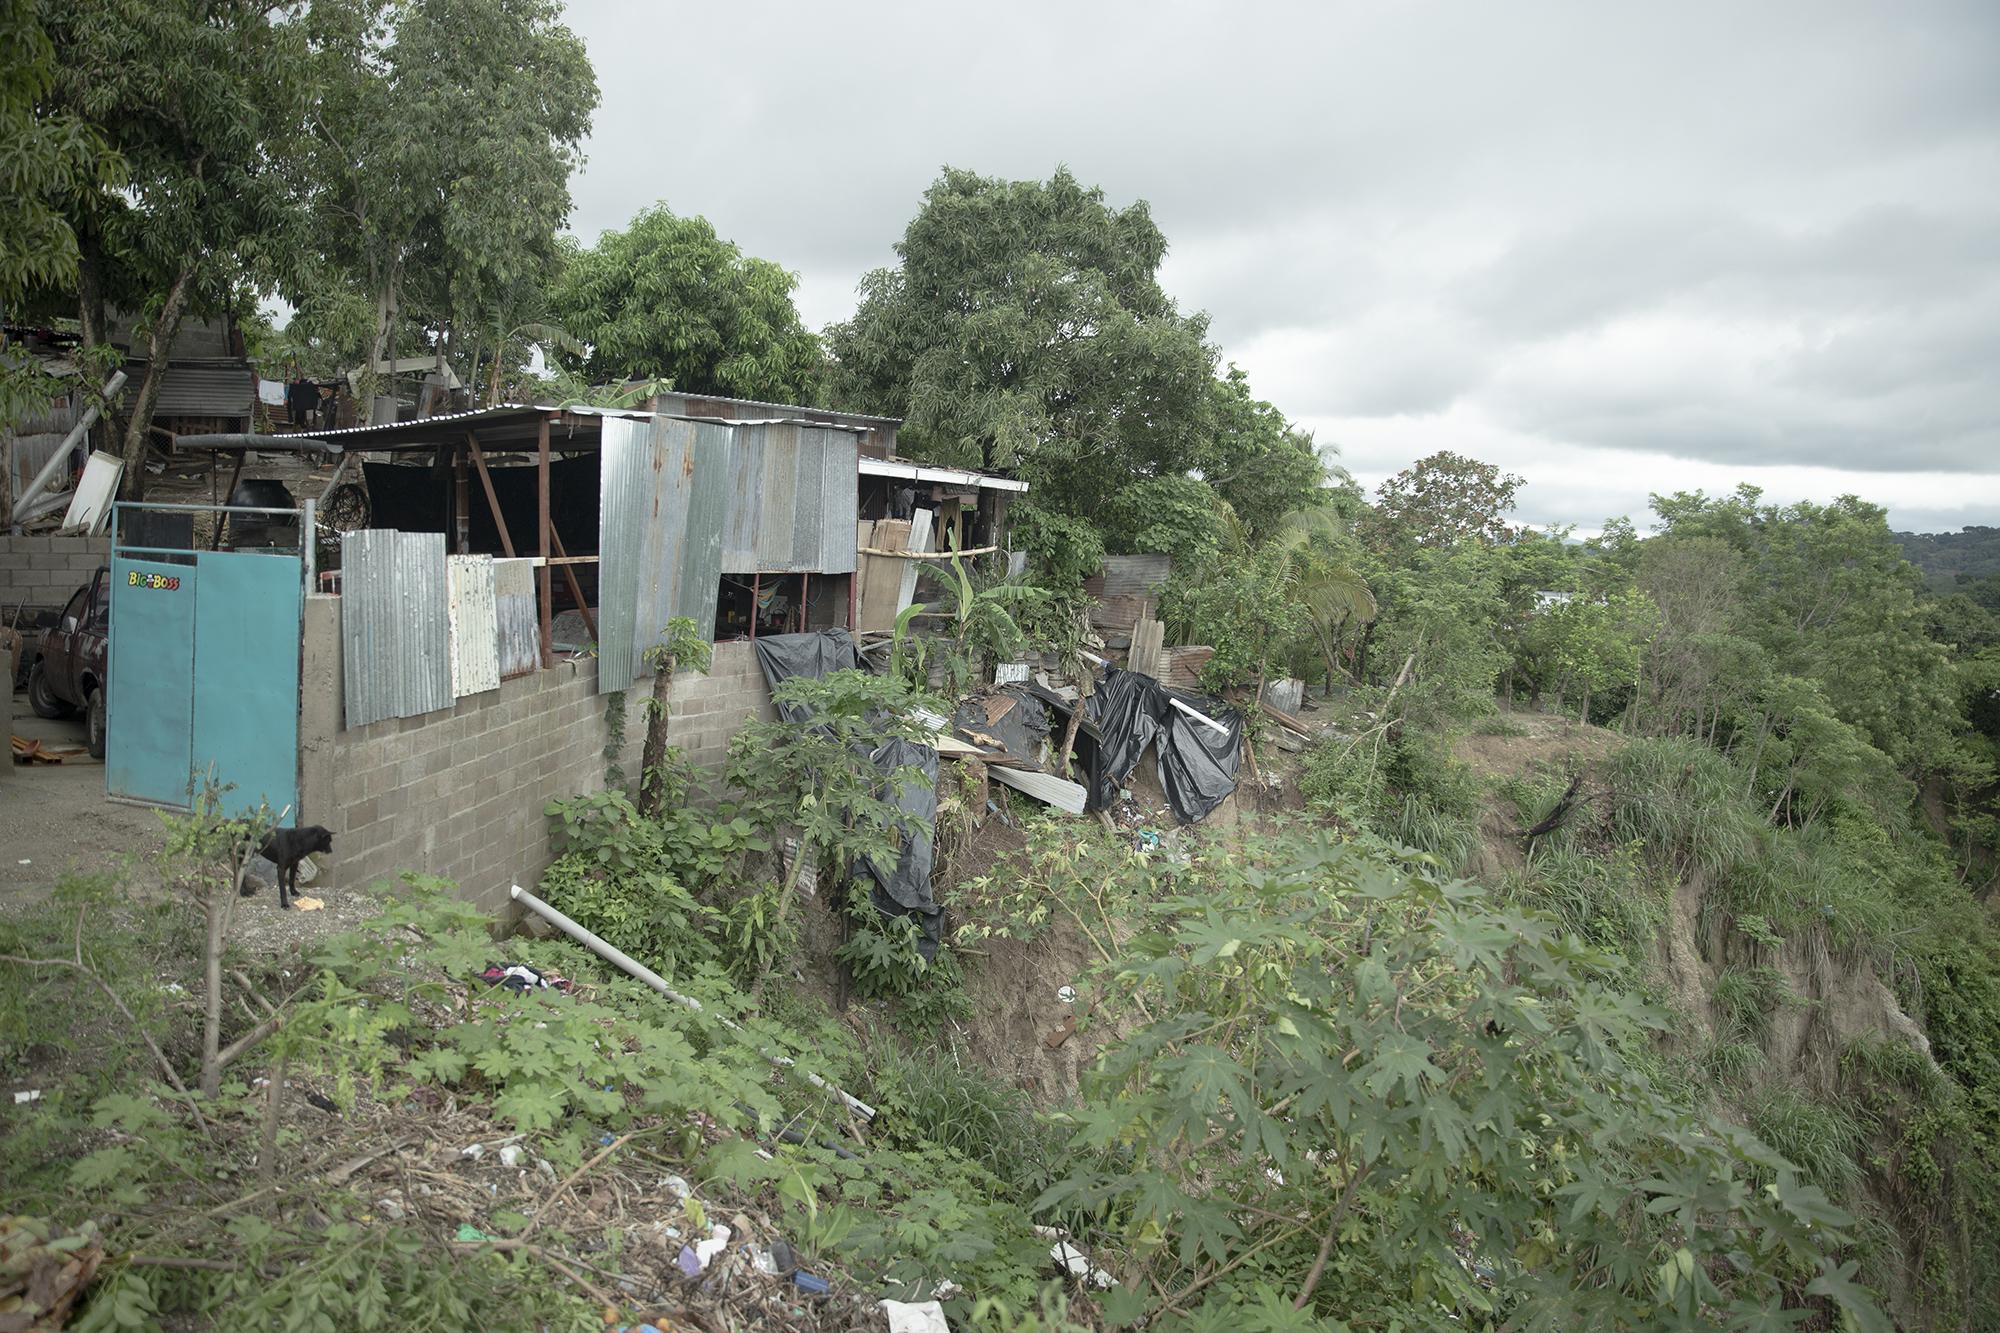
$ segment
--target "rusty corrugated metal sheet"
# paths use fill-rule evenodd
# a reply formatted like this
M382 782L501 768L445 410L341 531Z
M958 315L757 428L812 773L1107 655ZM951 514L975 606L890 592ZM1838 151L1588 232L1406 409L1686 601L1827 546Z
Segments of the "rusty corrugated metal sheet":
M730 484L731 428L724 424L658 416L651 423L606 419L601 440L599 692L623 690L645 672L643 653L658 642L672 617L689 616L705 638L712 636L722 559L723 526Z
M663 417L656 422L656 435L672 441L674 463L667 471L678 528L668 530L668 555L674 571L671 600L666 608L668 615L692 618L703 639L712 642L716 617L731 461L735 450L735 431L723 424L677 422ZM657 626L664 632L665 618Z
M628 689L634 677L640 581L648 560L644 542L657 509L657 482L648 422L610 417L603 422L600 438L600 517L598 587L599 693Z
M506 679L538 669L540 662L539 622L532 558L494 559L494 575L500 677Z
M500 681L499 638L493 558L486 555L452 555L448 557L449 598L448 618L453 695L459 697L496 689Z
M857 511L859 442L854 431L790 421L736 424L723 531L722 567L736 573L850 573L856 568L853 541Z
M367 530L345 534L342 540L342 632L346 726L352 729L384 718L414 716L451 706L453 700L448 625L448 580L444 534Z
M256 409L256 372L248 362L205 363L170 361L162 378L154 413L162 417L250 417ZM147 364L141 361L130 365L135 384Z

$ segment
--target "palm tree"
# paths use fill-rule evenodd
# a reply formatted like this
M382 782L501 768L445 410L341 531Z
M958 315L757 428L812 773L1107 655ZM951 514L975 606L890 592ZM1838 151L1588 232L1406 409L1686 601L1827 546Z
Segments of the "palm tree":
M1363 577L1350 565L1343 548L1346 531L1339 517L1328 507L1315 507L1291 512L1280 523L1271 540L1283 552L1282 579L1288 594L1298 602L1312 625L1328 669L1328 688L1339 670L1338 651L1346 624L1351 620L1364 624L1374 621L1378 604Z

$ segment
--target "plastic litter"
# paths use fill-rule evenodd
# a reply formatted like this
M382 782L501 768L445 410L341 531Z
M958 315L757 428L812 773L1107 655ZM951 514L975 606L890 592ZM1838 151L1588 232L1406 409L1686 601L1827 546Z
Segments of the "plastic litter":
M39 1100L43 1095L40 1089L17 1091L13 1093L13 1102L16 1106Z
M499 1158L503 1166L511 1168L518 1166L525 1156L525 1152L519 1145L510 1145L500 1149Z
M890 1333L949 1333L949 1326L945 1318L941 1303L935 1300L915 1303L907 1303L884 1299L879 1306L887 1318Z
M1057 991L1057 1000L1064 1005L1072 1005L1076 1003L1079 994L1074 987L1069 985L1064 985Z
M699 1276L727 1246L732 1233L729 1227L718 1224L712 1227L708 1237L690 1246L684 1244L676 1260L677 1265L687 1277Z
M461 1223L456 1232L454 1239L460 1242L468 1242L491 1241L496 1238L467 1223Z
M831 1292L830 1283L825 1279L798 1269L792 1275L793 1284L802 1291L812 1295L823 1295Z
M759 1273L774 1277L787 1277L798 1268L795 1253L787 1242L781 1239L773 1242L769 1248L759 1247L752 1252L753 1265Z

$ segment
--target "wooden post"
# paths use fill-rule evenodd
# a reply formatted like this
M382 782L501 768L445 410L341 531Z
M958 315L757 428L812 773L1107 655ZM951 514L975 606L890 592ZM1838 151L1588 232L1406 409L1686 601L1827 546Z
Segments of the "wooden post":
M515 553L508 526L501 510L485 459L474 434L468 430L466 438L466 444L478 473L506 557L513 558Z
M558 559L562 561L561 570L569 591L575 601L593 641L599 637L593 614L587 603L574 570L575 561L570 558L561 541L559 533L551 525L550 536Z
M756 638L761 586L761 573L753 571L752 603L749 627L749 640L754 643Z
M228 488L221 500L226 507L234 498L234 492L243 471L249 450L238 451ZM224 529L228 516L225 512L216 512L215 517L215 525L211 543L211 551L219 551Z
M453 496L455 551L460 555L469 553L469 481L466 449L462 446L453 452L454 489Z
M810 627L808 621L809 589L810 572L802 572L799 614L799 632L806 632Z
M552 571L547 562L551 554L550 483L550 422L545 414L540 420L538 434L538 476L537 481L539 549L543 562L538 571L538 595L543 669L553 666L553 650Z

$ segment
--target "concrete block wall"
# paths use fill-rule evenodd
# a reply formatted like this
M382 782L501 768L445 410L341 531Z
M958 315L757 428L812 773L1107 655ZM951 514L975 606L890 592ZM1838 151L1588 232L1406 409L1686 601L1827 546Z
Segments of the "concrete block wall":
M24 604L29 609L62 607L73 592L86 583L98 567L109 563L110 545L108 536L29 536L0 534L0 611L11 617L15 607Z
M497 914L506 912L511 883L532 887L553 857L546 803L605 787L608 701L596 693L595 661L567 662L505 682L496 690L458 699L452 709L339 731L337 710L323 696L338 700L338 668L329 669L324 653L338 658L338 600L312 598L333 608L308 607L301 744L303 821L324 824L335 833L335 853L329 860L333 884L364 884L412 870L453 880L464 897ZM750 644L719 645L709 677L686 674L676 681L668 738L698 765L719 775L729 738L749 720L775 716ZM649 681L642 681L625 697L625 737L618 764L632 784L638 779Z

